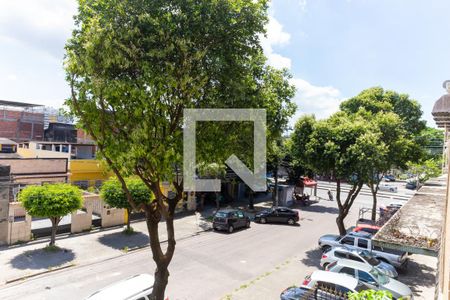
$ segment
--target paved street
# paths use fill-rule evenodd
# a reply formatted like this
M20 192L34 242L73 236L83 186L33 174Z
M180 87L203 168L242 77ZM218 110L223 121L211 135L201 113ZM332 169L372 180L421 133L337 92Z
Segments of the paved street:
M288 286L301 284L304 276L317 268L321 253L316 247L318 237L326 233L336 233L335 216L337 211L335 202L322 201L317 204L301 209L300 226L252 224L251 228L230 234L211 232L205 232L193 237L187 237L178 241L174 259L170 266L171 273L167 294L171 299L278 299L281 291ZM137 273L153 273L154 266L149 249L145 248L114 258L92 264L59 271L5 286L0 291L0 299L81 299L104 286ZM355 224L359 207L369 205L371 200L370 196L360 196L347 220L347 226ZM429 273L433 276L433 263L436 262L432 259L426 262L432 267L427 266ZM391 198L380 198L380 204L387 204L391 202ZM426 289L434 288L432 279L428 278ZM325 198L326 190L319 190L319 196ZM418 288L414 291L422 292L423 288Z

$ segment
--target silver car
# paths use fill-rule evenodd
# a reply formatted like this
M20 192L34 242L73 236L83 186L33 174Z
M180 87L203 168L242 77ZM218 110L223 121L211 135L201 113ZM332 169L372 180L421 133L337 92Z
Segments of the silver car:
M325 270L329 264L334 262L340 259L347 259L367 264L369 266L376 267L384 274L388 276L393 278L397 278L398 274L394 266L386 262L381 261L368 251L364 250L357 250L344 247L333 247L333 248L324 253L323 254L321 259L320 264Z
M413 295L411 289L404 284L396 280L385 275L376 268L366 264L346 259L342 259L328 265L328 271L335 273L346 274L355 278L361 283L365 285L367 288L375 290L384 290L390 292L395 299L413 299Z

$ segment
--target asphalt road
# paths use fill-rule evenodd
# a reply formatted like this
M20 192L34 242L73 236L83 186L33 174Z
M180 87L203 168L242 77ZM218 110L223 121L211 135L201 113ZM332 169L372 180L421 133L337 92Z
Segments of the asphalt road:
M253 224L250 229L241 230L231 234L212 232L206 232L193 237L178 241L174 258L170 266L171 274L167 291L170 300L176 299L203 300L220 299L245 283L271 270L291 257L309 250L317 245L317 239L324 233L336 233L335 215L337 211L335 202L323 201L306 208L301 208L299 226ZM117 258L87 266L82 266L50 273L46 275L9 285L0 290L0 300L16 299L81 299L107 285L127 277L141 273L153 273L154 267L149 248L146 248ZM347 220L347 226L354 225L359 207L370 204L371 198L367 196L361 196L357 200L354 210ZM382 198L379 203L386 204L390 202L389 198ZM325 190L319 190L319 196L325 197ZM255 295L255 299L265 299L260 295ZM300 283L302 278L294 279Z

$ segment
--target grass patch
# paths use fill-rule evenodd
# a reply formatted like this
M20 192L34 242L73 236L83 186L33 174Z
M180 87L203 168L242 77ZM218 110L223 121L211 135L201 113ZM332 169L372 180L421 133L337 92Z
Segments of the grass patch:
M132 228L134 227L129 227L131 228L125 228L122 232L123 234L128 235L132 235L138 233Z
M126 246L121 250L125 253L128 253L129 252L129 248L130 247Z
M62 250L64 250L55 245L50 245L52 246L48 245L50 246L46 246L43 250L47 252L58 252Z

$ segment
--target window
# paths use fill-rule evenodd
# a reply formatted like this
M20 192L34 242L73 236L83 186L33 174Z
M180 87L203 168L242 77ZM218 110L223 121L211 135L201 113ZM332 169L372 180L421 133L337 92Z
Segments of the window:
M345 237L339 242L342 244L349 245L353 246L354 244L354 238L352 237Z
M376 285L376 282L373 277L369 274L363 271L358 270L358 279L363 282L370 283L368 284Z
M364 262L362 259L357 256L356 256L352 254L350 254L349 257L349 259L355 261L360 262Z
M364 239L360 239L362 238L358 239L358 247L360 247L366 249L368 248L368 240Z
M243 212L239 211L238 210L237 214L239 218L244 218L244 216Z
M354 269L347 267L343 267L340 271L339 273L346 274L351 276L354 277L355 275Z
M347 258L347 257L346 253L344 253L339 251L335 251L335 257L338 258L345 258L343 259Z

